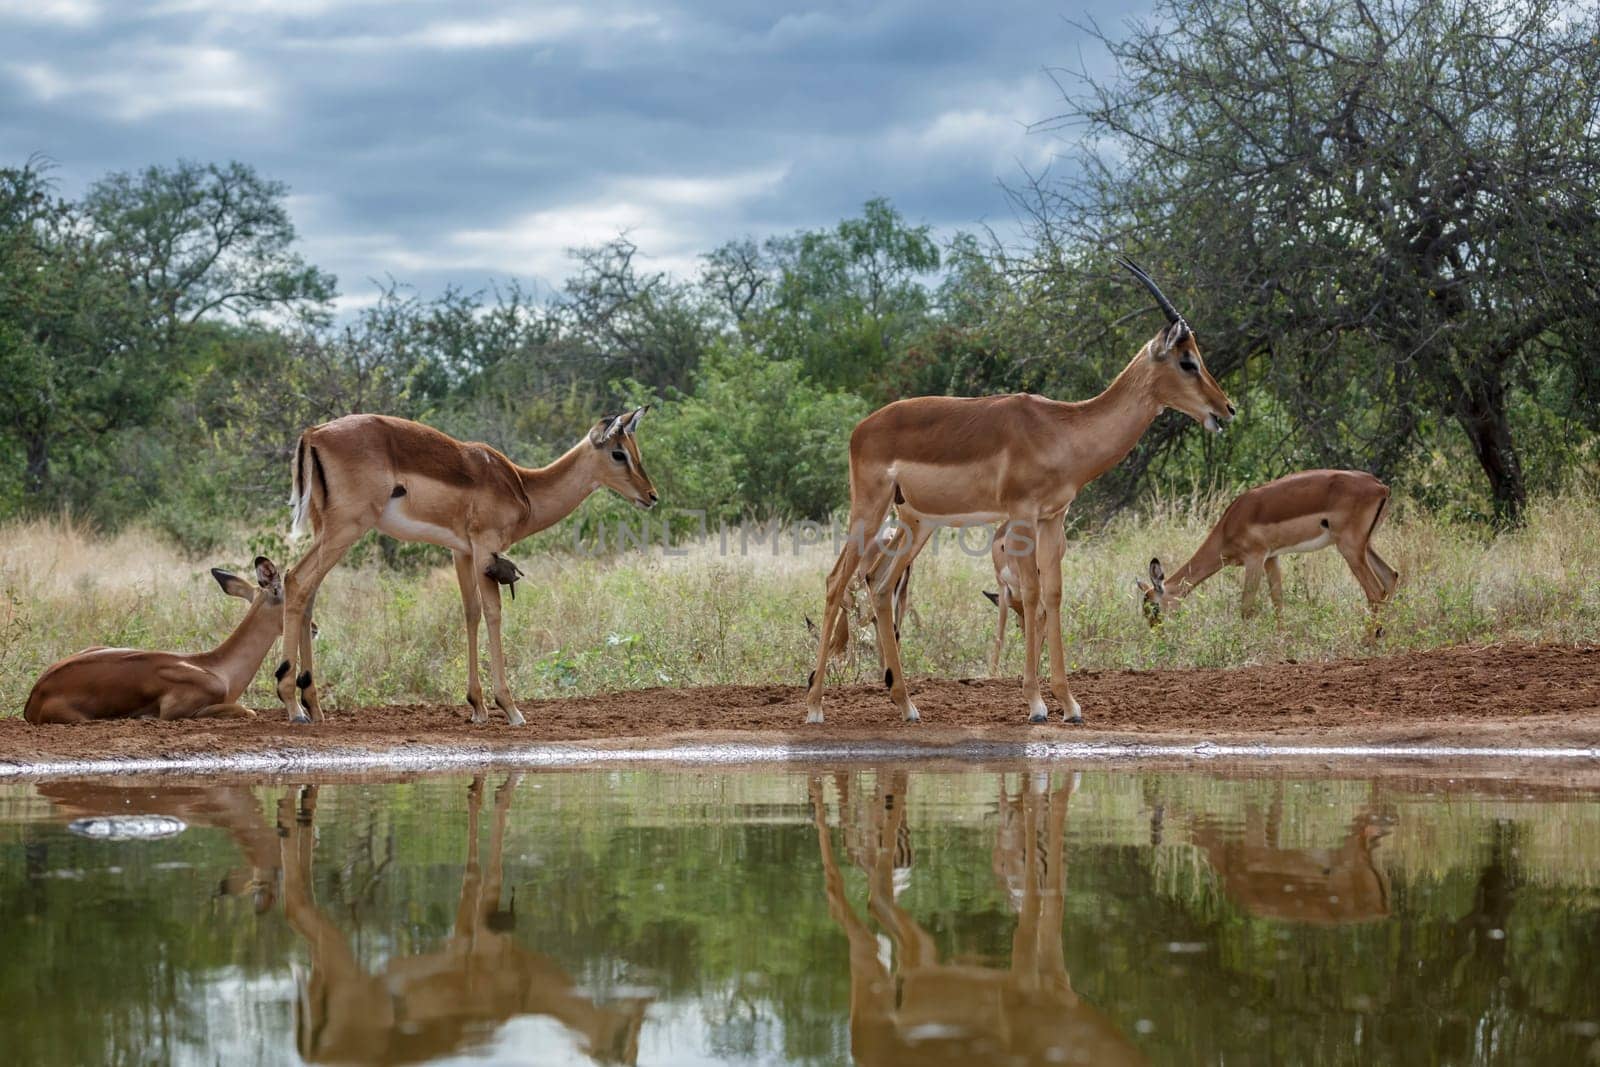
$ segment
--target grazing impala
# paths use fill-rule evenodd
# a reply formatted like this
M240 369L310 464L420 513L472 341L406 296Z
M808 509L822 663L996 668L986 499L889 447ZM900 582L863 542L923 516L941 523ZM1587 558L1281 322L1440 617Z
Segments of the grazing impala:
M284 589L277 567L266 557L255 558L258 588L254 589L244 579L215 567L211 573L225 593L252 602L248 612L227 639L209 652L190 654L98 647L88 649L50 666L33 686L23 713L29 723L74 723L100 719L150 717L165 719L216 718L251 718L256 714L238 703L283 626Z
M1262 576L1266 575L1275 612L1282 613L1282 579L1278 557L1336 547L1365 593L1374 616L1398 585L1400 575L1377 554L1370 541L1385 514L1390 491L1380 480L1362 471L1312 470L1292 474L1247 491L1231 503L1195 554L1168 577L1158 558L1151 561L1148 582L1138 579L1145 614L1152 627L1201 583L1227 565L1244 566L1242 614L1251 617Z
M889 404L863 419L850 436L850 533L828 580L816 665L808 682L807 722L823 722L822 690L834 629L842 620L841 603L861 566L868 537L875 537L892 505L907 530L907 545L873 576L871 588L879 644L885 663L885 684L906 721L920 716L908 694L893 622L892 596L905 571L939 526L1003 523L1007 553L1021 589L1026 650L1022 684L1031 722L1049 718L1037 679L1040 648L1048 632L1052 685L1067 721L1082 722L1081 710L1068 685L1060 621L1061 561L1065 546L1063 517L1079 490L1125 457L1161 411L1172 406L1216 432L1233 416L1233 406L1203 365L1192 329L1146 274L1129 260L1122 263L1154 295L1168 321L1103 393L1087 402L1067 403L1027 394L974 398L916 397Z
M874 808L858 862L867 872L867 913L884 932L880 936L851 904L831 839L821 778L812 778L810 789L829 913L847 937L850 974L850 1049L853 1061L866 1067L957 1062L1025 1064L1140 1064L1146 1060L1110 1017L1074 991L1065 958L1063 936L1066 866L1065 824L1073 776L1051 793L1045 773L1024 775L1024 794L1012 801L1001 782L1001 822L993 850L993 867L1017 916L1008 966L994 967L968 961L941 961L934 936L896 901L897 877L910 861L904 773L880 772ZM850 805L841 793L840 818L845 821Z
M1355 816L1338 848L1289 848L1280 846L1281 797L1273 801L1264 816L1258 803L1246 806L1243 835L1227 833L1213 822L1199 821L1191 831L1191 841L1203 851L1226 892L1244 911L1256 917L1326 925L1366 922L1386 918L1390 913L1390 884L1373 851L1388 832L1392 820L1368 811Z
M309 526L315 537L305 556L289 570L285 578L284 657L276 672L278 694L292 722L320 721L322 713L314 681L309 627L316 591L327 574L366 531L375 529L401 540L432 543L451 549L465 613L468 677L467 696L473 723L489 718L479 679L477 635L480 615L487 624L494 699L513 726L525 723L507 684L501 638L501 584L513 587L522 574L502 551L567 516L598 488L607 487L642 508L651 508L659 498L642 465L634 434L645 408L597 421L585 438L546 467L523 468L489 445L461 442L423 424L379 415L353 414L306 430L298 443L292 475L293 536Z

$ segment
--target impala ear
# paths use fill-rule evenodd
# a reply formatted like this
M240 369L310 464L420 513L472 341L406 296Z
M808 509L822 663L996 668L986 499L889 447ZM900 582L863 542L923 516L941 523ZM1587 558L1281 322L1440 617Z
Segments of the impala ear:
M621 431L624 435L631 436L635 434L639 422L641 418L649 409L649 404L636 409L631 413Z
M279 571L270 559L264 556L255 557L254 563L258 584L262 588L267 588L279 579Z
M1190 336L1191 331L1186 321L1180 319L1162 328L1152 349L1152 358L1158 361L1163 361Z
M1149 570L1149 574L1153 586L1159 594L1164 591L1164 571L1160 562L1159 558L1153 558L1150 563Z
M210 572L221 588L223 592L228 595L251 601L254 595L252 589L245 580L234 574L220 568L212 568Z
M588 436L591 443L597 448L603 447L616 436L626 417L622 415L616 416L607 415L602 417L592 428Z
M1133 581L1136 587L1141 593L1147 593L1154 588L1142 578L1137 578Z

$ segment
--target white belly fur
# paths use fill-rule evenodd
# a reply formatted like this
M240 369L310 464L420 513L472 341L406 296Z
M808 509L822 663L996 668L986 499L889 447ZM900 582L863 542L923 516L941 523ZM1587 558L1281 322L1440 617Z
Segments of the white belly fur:
M1269 553L1269 557L1308 553L1328 547L1332 542L1332 532L1325 530L1321 535L1309 541L1276 549Z
M458 551L470 551L470 545L454 531L447 528L416 520L405 513L403 505L405 497L390 499L379 518L377 528L382 532L403 541L432 543Z

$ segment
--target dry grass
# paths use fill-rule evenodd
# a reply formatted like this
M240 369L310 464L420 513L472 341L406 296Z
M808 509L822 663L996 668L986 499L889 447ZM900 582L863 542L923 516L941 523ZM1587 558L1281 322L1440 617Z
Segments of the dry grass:
M1222 501L1162 502L1071 544L1063 570L1069 657L1074 667L1232 666L1295 659L1302 661L1504 639L1570 643L1600 639L1600 533L1594 529L1600 498L1576 492L1535 501L1523 529L1495 537L1479 527L1452 525L1400 502L1378 538L1379 549L1404 576L1395 602L1386 610L1386 635L1375 646L1364 643L1364 601L1343 563L1332 551L1292 560L1285 566L1286 611L1280 628L1267 610L1248 622L1238 616L1239 571L1226 570L1194 594L1182 611L1153 633L1139 618L1133 581L1154 554L1173 566L1198 545ZM830 546L795 547L792 538L743 545L735 530L724 547L716 538L667 556L659 546L600 559L528 545L516 556L530 577L506 611L506 639L514 689L523 696L648 686L801 681L815 649L802 620L819 614ZM13 524L0 531L0 713L16 713L37 674L52 661L91 644L196 650L216 643L239 618L243 605L222 595L206 572L214 564L247 569L246 535L234 560L189 560L147 531L100 539L65 521ZM318 599L319 673L333 707L410 700L459 700L464 689L465 651L453 573L448 567L403 574L370 565L336 569ZM964 553L952 533L918 560L905 645L907 669L916 675L971 676L984 674L996 613L979 592L994 585L982 537L970 536ZM1012 625L1002 671L1020 671L1017 628ZM246 700L266 707L272 700L265 670ZM875 656L866 649L856 673L875 673Z

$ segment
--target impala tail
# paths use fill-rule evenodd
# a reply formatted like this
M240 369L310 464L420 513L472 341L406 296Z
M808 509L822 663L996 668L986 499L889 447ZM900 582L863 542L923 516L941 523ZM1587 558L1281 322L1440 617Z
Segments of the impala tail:
M287 538L292 543L303 537L309 528L309 514L310 482L306 470L307 446L305 436L303 433L297 444L291 475L291 495L289 502L291 509L291 524Z

